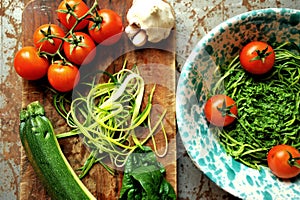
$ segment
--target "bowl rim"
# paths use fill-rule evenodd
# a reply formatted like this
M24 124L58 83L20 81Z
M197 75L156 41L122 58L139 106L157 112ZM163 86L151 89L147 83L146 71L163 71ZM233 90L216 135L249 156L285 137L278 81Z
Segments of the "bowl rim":
M228 23L232 23L237 22L237 19L240 19L244 17L245 16L252 16L257 15L258 12L260 14L265 13L276 13L276 14L280 13L284 11L286 13L299 13L300 11L300 9L286 8L266 8L262 9L256 9L241 13L231 17L218 24L218 25L213 28L202 37L196 44L192 51L193 52L197 46L200 46L200 44L205 44L210 37L211 33L215 33L223 27L227 27L228 25ZM186 64L186 63L182 66L184 67Z

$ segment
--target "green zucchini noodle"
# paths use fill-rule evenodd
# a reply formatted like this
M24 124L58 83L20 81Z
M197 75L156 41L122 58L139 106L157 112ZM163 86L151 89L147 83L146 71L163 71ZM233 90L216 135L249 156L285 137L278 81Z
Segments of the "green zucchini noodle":
M94 83L87 83L90 89L88 90L87 95L80 95L72 100L68 113L63 106L57 106L62 108L61 114L67 119L67 124L71 127L72 131L57 135L58 138L79 134L83 135L83 141L92 151L89 161L93 163L97 161L106 162L116 167L123 167L127 158L137 147L142 147L152 137L155 153L160 157L165 156L168 148L167 135L165 131L163 121L167 111L163 110L159 115L157 119L152 122L150 115L152 107L152 101L155 88L154 84L145 106L142 110L142 105L144 97L144 90L145 86L143 78L139 74L138 68L134 67L130 70L125 68L125 62L123 68L118 72L110 76L108 82ZM159 131L163 133L165 141L165 150L163 154L159 154L157 151L154 134Z
M220 67L221 77L212 90L211 95L220 93L224 93L235 100L238 108L238 117L235 123L222 129L214 128L225 151L235 159L250 167L257 169L267 165L266 159L267 153L272 147L278 144L288 144L300 149L300 114L299 110L300 100L300 50L294 43L285 43L283 44L273 44L276 57L274 67L272 71L266 75L262 76L253 76L244 71L239 62L239 56L235 57L228 65Z

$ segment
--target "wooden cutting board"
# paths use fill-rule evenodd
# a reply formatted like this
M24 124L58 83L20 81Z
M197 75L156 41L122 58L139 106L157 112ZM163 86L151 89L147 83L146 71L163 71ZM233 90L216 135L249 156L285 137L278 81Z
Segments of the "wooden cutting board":
M150 44L138 49L134 47L124 34L120 42L110 47L97 47L97 58L92 67L108 70L118 70L126 59L129 68L135 64L139 67L146 84L145 99L147 97L153 84L157 84L153 99L153 103L156 109L167 108L167 114L164 120L164 124L168 137L168 152L166 156L158 159L166 168L166 178L172 185L176 191L177 184L176 163L176 133L175 108L175 35L173 31L169 38L157 44ZM55 12L61 0L36 0L30 2L25 8L23 15L23 20L22 24L23 32L22 38L23 46L33 45L32 38L34 30L41 25L47 23L52 23L59 24ZM114 176L109 174L100 164L96 164L89 173L82 181L93 194L98 199L104 200L109 199L117 199L121 188L122 174L121 170ZM47 84L47 80L33 81L27 81L23 80L22 97L22 106L24 107L33 101L39 100L44 106L46 111L46 115L52 122L56 133L61 133L67 131L68 127L63 119L57 114L52 103L52 95L42 86ZM47 193L36 176L22 148L21 173L20 196L20 200L49 199ZM63 151L71 165L75 169L80 168L89 154L88 148L82 144L79 137L69 137L71 138L58 139ZM99 0L100 8L108 8L113 10L120 14L123 19L124 25L127 25L126 14L132 4L132 0ZM162 152L165 147L164 141L162 135L158 133L155 137L157 141L159 151ZM87 1L87 5L92 5L93 1ZM147 145L153 146L150 140Z

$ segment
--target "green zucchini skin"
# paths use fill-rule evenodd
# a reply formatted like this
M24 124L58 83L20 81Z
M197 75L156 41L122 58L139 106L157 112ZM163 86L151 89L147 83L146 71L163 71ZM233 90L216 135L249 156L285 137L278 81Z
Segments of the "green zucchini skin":
M62 152L56 137L51 123L45 115L44 108L39 102L36 101L29 104L26 109L22 110L20 113L20 138L27 156L37 175L43 183L48 193L52 199L63 200L83 200L96 199L84 185L73 170Z

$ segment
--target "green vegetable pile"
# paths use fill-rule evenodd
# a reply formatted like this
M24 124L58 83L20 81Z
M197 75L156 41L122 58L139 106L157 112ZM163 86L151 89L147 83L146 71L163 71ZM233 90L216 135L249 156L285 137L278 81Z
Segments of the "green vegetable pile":
M217 129L220 141L226 151L234 158L248 166L258 169L260 165L267 166L266 155L268 151L272 147L279 144L287 144L299 148L300 146L300 113L299 109L300 103L300 50L298 46L292 43L285 43L283 44L274 44L274 51L276 55L274 69L269 73L263 76L254 76L247 73L241 66L239 60L239 56L235 57L228 65L220 67L222 76L216 84L212 91L213 95L222 92L236 100L239 111L237 122L220 130Z

